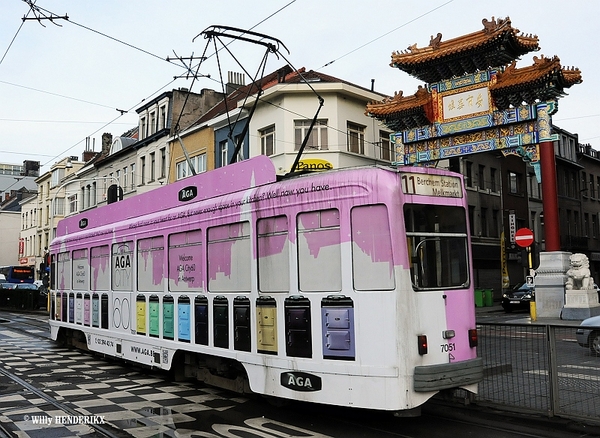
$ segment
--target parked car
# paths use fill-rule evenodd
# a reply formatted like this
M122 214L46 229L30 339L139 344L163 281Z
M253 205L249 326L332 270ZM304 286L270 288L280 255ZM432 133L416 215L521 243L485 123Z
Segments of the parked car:
M589 348L591 352L597 356L600 356L600 316L593 316L582 321L579 328L576 331L576 338L579 345L586 348Z
M39 308L43 309L47 309L48 307L48 289L46 286L42 285L43 286L39 286L39 297L38 302Z
M14 289L21 290L31 290L39 292L37 300L37 304L38 308L47 308L47 290L44 286L40 287L33 283L18 283L14 285Z
M529 311L530 307L530 302L535 299L535 288L527 283L520 283L509 291L504 293L502 297L502 308L508 313L517 310L525 310Z

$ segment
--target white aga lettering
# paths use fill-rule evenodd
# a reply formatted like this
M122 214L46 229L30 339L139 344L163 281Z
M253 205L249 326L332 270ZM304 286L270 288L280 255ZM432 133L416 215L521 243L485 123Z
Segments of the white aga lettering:
M297 372L282 372L280 381L281 385L289 389L297 391L318 391L322 389L322 380L319 376L303 372L295 371Z
M288 378L288 385L291 386L295 386L307 388L312 388L312 386L310 378L308 377L305 378L301 376L296 376L290 373Z

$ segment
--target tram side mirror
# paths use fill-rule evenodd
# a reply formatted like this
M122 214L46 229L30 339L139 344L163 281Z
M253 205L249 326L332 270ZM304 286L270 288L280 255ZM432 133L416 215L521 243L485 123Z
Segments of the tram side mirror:
M122 187L118 186L115 184L112 185L107 188L107 204L110 204L119 201L123 199L123 191Z

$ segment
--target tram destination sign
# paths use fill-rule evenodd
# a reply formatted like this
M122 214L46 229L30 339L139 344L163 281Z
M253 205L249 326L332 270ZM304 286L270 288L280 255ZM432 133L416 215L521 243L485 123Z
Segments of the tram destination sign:
M402 173L401 180L402 190L404 194L440 197L462 198L462 188L460 178L447 176L410 173Z

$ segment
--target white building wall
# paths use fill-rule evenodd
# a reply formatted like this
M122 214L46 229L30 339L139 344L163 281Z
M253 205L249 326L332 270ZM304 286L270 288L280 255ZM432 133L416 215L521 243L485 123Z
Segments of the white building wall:
M39 220L38 199L37 195L21 202L21 217L20 236L24 241L24 257L29 257L42 256L37 245L37 239L36 239L38 220Z
M169 162L169 152L168 137L164 136L156 141L137 149L137 160L135 172L133 176L135 180L137 195L154 189L168 182ZM165 148L165 175L161 175L161 149ZM155 157L154 168L154 178L152 175L152 156L153 152ZM145 160L145 166L141 165Z
M16 212L2 211L0 214L0 228L2 231L0 234L0 248L3 248L0 252L0 265L19 265L19 241L21 222L21 212Z
M318 120L327 120L328 127L328 149L318 151L305 149L302 159L318 158L330 162L334 168L347 167L371 163L380 156L375 143L379 142L379 134L380 126L378 122L364 114L367 101L381 99L381 95L340 83L311 83L325 101L318 115ZM315 94L305 84L282 84L269 89L262 99L271 102L259 104L250 124L250 155L255 156L261 153L260 131L275 124L275 152L271 157L279 174L289 172L296 157L294 121L303 119L312 120L319 106L319 102ZM348 152L347 139L347 125L348 121L365 127L365 155Z

